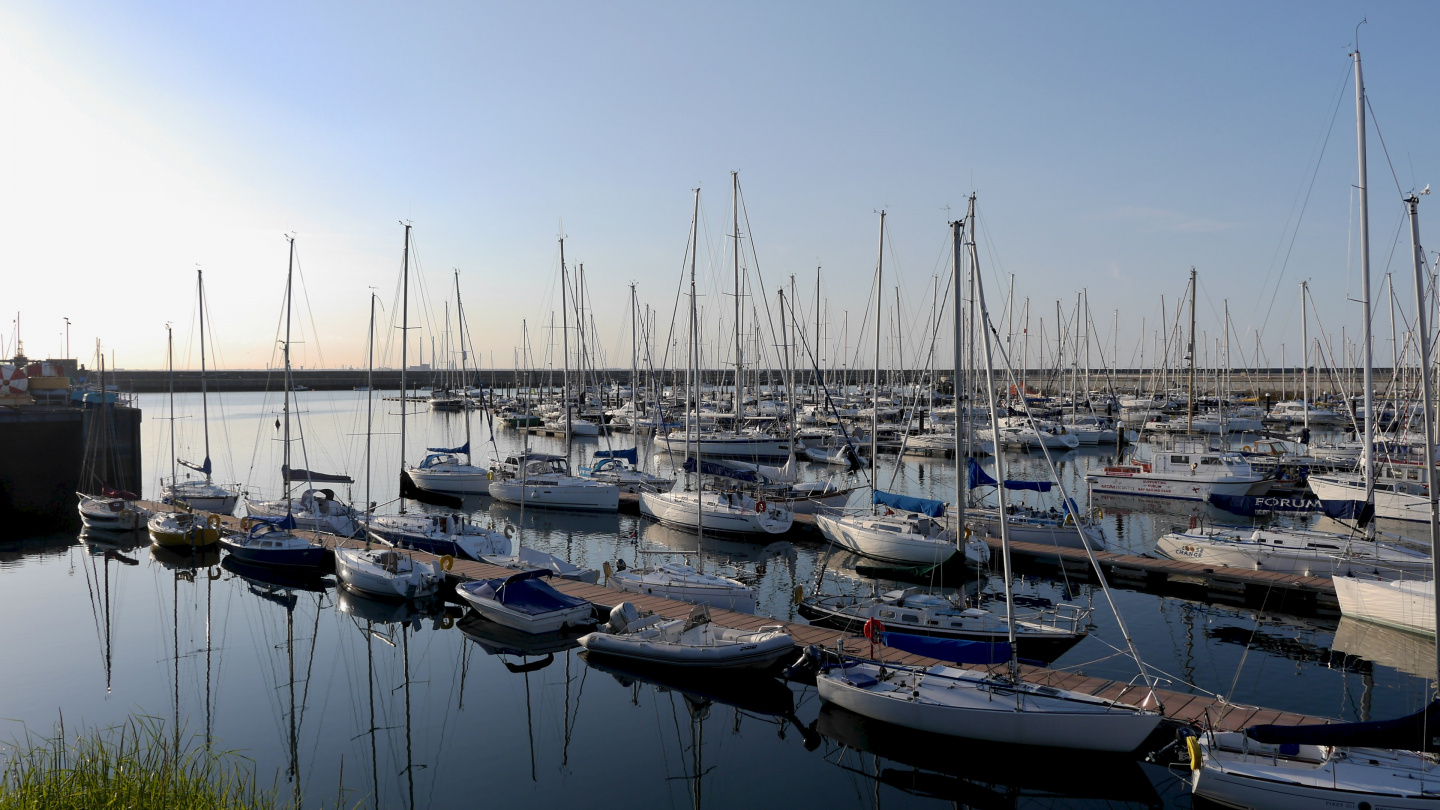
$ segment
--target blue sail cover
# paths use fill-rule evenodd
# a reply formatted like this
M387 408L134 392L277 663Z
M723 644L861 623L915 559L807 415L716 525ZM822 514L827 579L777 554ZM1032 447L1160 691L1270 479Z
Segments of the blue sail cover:
M883 505L906 511L915 512L937 518L945 515L946 505L943 501L932 500L874 490L871 503Z
M286 482L296 480L314 482L351 484L355 482L350 476L341 474L329 474L302 469L293 469L282 464L282 476Z
M541 569L519 573L506 578L485 580L477 585L469 586L477 595L493 599L511 609L530 615L539 615L588 605L587 600L561 593L539 578L551 576L552 571Z
M1262 743L1282 745L1298 745L1303 744L1365 747L1413 751L1440 752L1440 701L1430 703L1425 709L1408 716L1387 720L1351 723L1321 724L1292 726L1276 725L1260 725L1248 727L1245 732L1248 737Z
M969 488L973 489L982 486L996 486L999 482L983 470L975 458L969 458L968 463ZM1049 492L1053 486L1053 482L1024 481L1020 480L1007 480L1004 487L1009 490L1021 490L1041 492Z
M758 483L759 479L756 473L752 471L735 469L722 465L709 462L701 462L701 472L706 475L724 477L742 481ZM688 458L684 463L683 468L685 472L692 473L696 471L696 459Z
M910 653L959 664L995 664L1007 662L1011 656L1011 649L1008 642L993 643L939 638L892 632L881 632L881 643L885 646Z
M451 448L430 447L426 449L430 452L460 454L470 455L470 444L468 441L459 447Z
M203 473L208 476L212 473L212 466L210 458L207 456L202 464L197 464L181 459L176 459L180 465Z
M598 450L593 453L593 458L610 458L626 460L633 465L638 464L638 448L630 448L622 450Z
M250 516L249 519L253 528L265 524L273 525L283 529L295 529L297 525L293 515L287 513L285 516Z

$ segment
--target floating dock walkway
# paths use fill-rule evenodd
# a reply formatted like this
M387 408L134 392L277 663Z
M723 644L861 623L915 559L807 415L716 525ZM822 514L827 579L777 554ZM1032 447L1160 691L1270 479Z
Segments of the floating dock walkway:
M1268 723L1290 725L1327 722L1327 719L1229 703L1214 697L1156 689L1167 722L1177 726L1207 720L1216 730L1239 730L1250 725ZM801 648L812 644L829 648L839 646L850 654L869 656L872 648L866 639L845 632L803 623L712 608L711 617L718 624L739 629L753 630L765 626L782 625ZM1021 665L1020 676L1028 682L1135 704L1143 701L1148 691L1142 686L1058 670ZM686 618L693 605L676 600L628 593L597 584L591 584L556 578L551 581L558 590L586 600L606 610L625 600L640 609L670 618ZM470 580L506 577L516 572L512 569L456 558L447 576L447 586ZM875 656L891 664L922 668L945 662L885 647L874 647ZM334 549L343 539L327 534L301 532ZM223 527L239 531L241 519L229 516L220 516ZM418 561L438 560L437 556L418 551L405 551ZM141 502L152 509L164 508L159 504ZM966 665L967 669L985 669L978 665ZM1057 550L1040 546L1051 555ZM1129 560L1146 560L1129 556Z

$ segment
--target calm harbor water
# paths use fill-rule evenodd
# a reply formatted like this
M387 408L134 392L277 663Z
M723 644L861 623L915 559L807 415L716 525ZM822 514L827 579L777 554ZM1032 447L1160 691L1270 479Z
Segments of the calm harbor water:
M453 605L396 606L338 592L332 580L279 582L207 557L177 558L138 544L112 548L65 535L0 542L0 608L4 614L0 740L52 732L63 711L66 728L108 726L138 712L253 760L261 781L310 806L425 807L526 801L589 807L770 806L883 807L1189 807L1179 772L1126 760L1073 758L1046 767L1019 753L905 734L821 705L813 689L770 682L660 685L588 665L575 651L527 648ZM1419 707L1435 667L1428 641L1356 623L1207 603L1200 595L1114 591L1142 657L1179 691L1207 690L1248 705L1351 719L1389 717ZM631 562L659 548L698 561L697 538L627 515L600 516L526 510L523 541L592 568L621 557ZM255 393L211 399L211 455L218 477L270 496L279 491L278 397ZM706 539L704 564L756 584L762 613L791 620L793 588L813 585L826 550L817 533L764 544ZM356 476L357 484L339 496L365 499L365 393L305 392L297 397L305 442L293 465ZM1018 593L1095 605L1093 632L1053 666L1128 680L1136 673L1112 615L1088 585L1030 573L1017 578ZM1116 550L1143 553L1161 532L1196 518L1191 508L1112 502L1104 505L1106 540ZM882 457L880 480L903 492L952 499L956 480L952 460ZM385 505L397 496L398 405L375 396L371 499ZM165 396L143 396L146 495L153 494L171 459ZM457 446L464 441L463 415L421 412L409 420L409 461L418 461L425 446ZM182 458L202 459L198 395L177 396L176 441ZM1082 503L1084 471L1113 457L1113 449L1089 449L1060 457L1061 480ZM831 555L824 589L869 590L847 560ZM519 509L472 497L465 506L478 520L520 524ZM472 443L481 459L493 445L483 415L471 414ZM1041 477L1040 457L1015 454L1011 477ZM498 429L493 446L503 453L520 446L519 433ZM603 438L575 442L571 462L582 465ZM558 440L531 437L535 450L564 452ZM1001 588L993 573L982 586Z

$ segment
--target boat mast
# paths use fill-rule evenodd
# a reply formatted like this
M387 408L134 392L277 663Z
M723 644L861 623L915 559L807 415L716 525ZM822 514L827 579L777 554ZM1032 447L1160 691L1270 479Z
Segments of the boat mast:
M1187 423L1186 434L1193 434L1193 421L1195 413L1195 398L1194 386L1196 353L1195 334L1195 319L1197 286L1196 271L1193 266L1190 275L1190 326L1188 346L1189 373L1187 388Z
M1412 258L1415 281L1417 315L1416 330L1419 336L1420 356L1420 381L1421 385L1425 442L1424 459L1428 485L1430 546L1433 559L1440 559L1440 518L1440 490L1435 483L1435 429L1433 418L1434 406L1430 372L1430 336L1426 317L1427 307L1425 297L1426 279L1423 251L1419 238L1418 217L1418 198L1413 192L1406 197L1412 241ZM1436 600L1436 616L1440 619L1440 600ZM1436 657L1440 661L1440 644L1436 645ZM1432 577L1432 587L1436 583Z
M208 427L208 399L206 369L205 330L205 303L203 283L203 270L197 267L197 275L199 306L200 353L201 371L202 401L202 417L205 447L204 470L207 485L212 482L211 472L210 449ZM104 403L104 393L102 389L102 406Z
M471 431L466 380L466 368L467 350L465 326L459 281L459 272L457 267L454 272L457 300L457 326L459 335L461 364L460 365L460 385L461 403L464 410L465 444L467 449L466 460L468 465L473 455L470 450Z
M1308 367L1310 347L1308 336L1308 313L1307 309L1308 281L1301 281L1302 323L1302 391L1303 426L1308 435L1309 427L1308 384Z
M289 246L289 261L287 269L285 338L283 350L284 369L283 380L284 389L282 410L283 414L283 459L284 487L288 515L291 511L290 428L290 414L289 401L292 390L290 349L291 341L291 318L293 294L292 286L293 280L294 236L286 235Z
M703 564L703 474L700 438L700 420L699 399L700 389L698 359L698 323L695 273L698 248L698 216L699 188L695 189L694 212L692 220L690 283L690 336L689 357L687 365L686 446L686 454L689 459L691 431L689 425L692 412L691 398L693 386L694 450L696 482L697 532L699 539L697 560Z
M404 222L404 248L402 262L402 341L401 386L400 438L402 477L406 474L404 468L405 461L406 415L408 410L407 387L408 343L408 259L411 225ZM403 516L407 511L405 499L401 498L398 511Z
M562 348L563 354L562 377L562 397L565 413L565 436L567 447L567 456L572 432L572 414L569 396L568 313L568 276L564 256L564 242L563 235L559 238L562 279Z
M883 263L884 229L886 210L880 210L879 241L875 287L876 309L875 336L875 347L873 363L872 403L871 459L871 480L872 492L878 488L877 462L878 456L878 412L879 408L881 328L883 293ZM876 502L872 494L872 511Z
M371 489L371 440L373 429L373 388L374 331L376 295L372 288L369 326L367 344L367 369L366 382L367 426L365 451L366 485L365 494L366 546L368 551L370 541L368 526L373 504Z
M735 379L734 406L734 429L739 433L743 411L743 383L742 333L741 324L743 314L740 259L740 236L738 228L738 171L732 171L732 204L734 252L735 298Z
M632 339L631 389L630 406L632 414L632 420L640 415L641 411L636 408L639 390L638 381L638 336L636 324L637 314L636 285L633 281L630 285L631 297L631 304L630 308Z
M173 486L177 478L175 435L174 416L175 409L174 404L174 379L173 356L173 330L171 324L167 323L167 361L169 381L170 441L172 474L171 481ZM104 393L102 389L102 406Z
M1366 501L1370 500L1373 490L1374 468L1373 448L1375 423L1373 377L1373 346L1370 283L1370 254L1368 222L1368 184L1366 150L1365 94L1357 32L1357 46L1354 53L1357 123L1357 136L1362 298L1361 298L1363 330L1363 377L1365 420L1362 453L1362 472L1366 490Z
M962 425L968 417L962 404L961 361L963 319L962 314L962 261L963 221L951 221L953 258L952 262L953 286L955 299L954 320L953 386L955 409L955 451L956 465L955 498L957 519L955 533L956 546L963 551L966 509L965 486L966 482L968 450L962 443ZM967 219L973 212L974 196L972 195Z

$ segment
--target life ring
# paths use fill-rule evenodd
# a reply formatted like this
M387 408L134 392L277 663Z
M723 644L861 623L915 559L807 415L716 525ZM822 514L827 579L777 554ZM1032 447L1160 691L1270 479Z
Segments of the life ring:
M221 524L221 520L218 514L211 514L207 519L206 524L213 529L218 529Z
M511 525L507 525L503 532L504 536L508 539L513 539L515 532L515 528Z
M439 558L439 562L441 569L448 572L452 569L455 560L452 555L444 555Z
M1243 453L1244 452L1252 452L1252 446L1248 445L1244 445L1242 448Z
M762 500L758 500L755 504L755 513L764 513L767 509L767 505L766 501Z
M873 642L879 640L881 634L885 632L885 628L882 622L872 617L867 619L863 627L863 633L865 638Z
M251 517L247 516L242 518L240 525L242 530L248 532L252 526L252 522Z
M447 614L440 619L440 629L449 629L453 627L455 618Z
M1190 468L1193 472L1197 470L1198 468L1198 462L1191 462L1190 467Z
M494 480L494 470L487 470L486 475L486 480Z
M1202 751L1196 737L1191 736L1186 738L1186 747L1189 757L1189 763L1191 771L1197 771L1201 769L1202 758Z
M26 371L23 367L3 363L0 367L0 396L13 396L23 394L28 390L28 377Z

